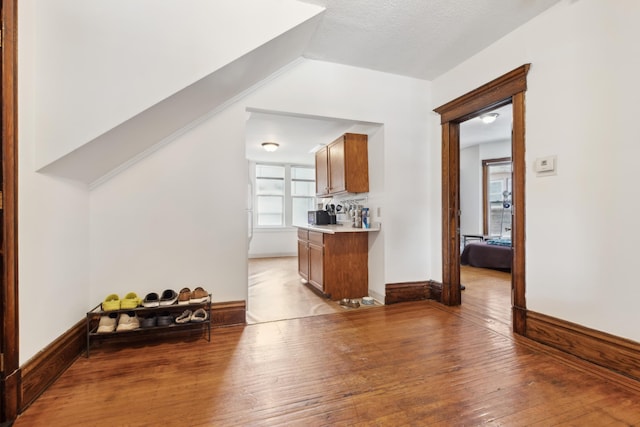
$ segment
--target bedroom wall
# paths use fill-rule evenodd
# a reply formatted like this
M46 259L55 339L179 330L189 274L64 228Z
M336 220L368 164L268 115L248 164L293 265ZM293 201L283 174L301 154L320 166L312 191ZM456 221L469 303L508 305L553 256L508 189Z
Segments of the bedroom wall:
M640 342L640 331L637 327L637 302L640 298L640 289L633 279L636 275L633 258L640 201L631 195L636 194L635 164L640 156L640 148L633 128L640 86L636 77L640 71L640 46L636 42L640 37L640 3L631 1L605 2L597 0L565 0L437 79L433 83L433 107L437 107L525 63L531 63L526 96L526 300L528 309ZM534 159L548 155L557 155L558 163L557 175L544 178L536 177L533 168ZM440 190L437 183L430 190L435 193ZM439 137L433 131L432 137L435 142Z
M371 141L382 151L374 156L375 184L380 189L374 196L374 202L382 207L383 230L370 242L371 254L370 262L377 269L369 284L374 291L384 294L384 282L426 280L430 275L428 260L428 215L415 215L426 210L427 177L424 166L428 125L424 119L429 104L429 82L317 61L302 60L259 86L223 111L205 119L199 125L148 157L92 190L90 198L91 238L91 300L101 300L107 293L134 290L141 293L171 287L203 285L213 292L214 301L247 300L247 242L246 197L248 166L245 156L244 126L247 108L371 122L385 124Z

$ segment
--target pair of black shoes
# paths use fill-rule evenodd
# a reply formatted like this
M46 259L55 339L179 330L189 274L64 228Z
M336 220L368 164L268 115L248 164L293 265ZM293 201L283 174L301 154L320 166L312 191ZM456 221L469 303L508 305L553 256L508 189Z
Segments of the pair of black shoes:
M170 313L164 312L158 315L152 313L141 319L140 324L141 328L149 328L159 326L168 326L173 324L174 320Z

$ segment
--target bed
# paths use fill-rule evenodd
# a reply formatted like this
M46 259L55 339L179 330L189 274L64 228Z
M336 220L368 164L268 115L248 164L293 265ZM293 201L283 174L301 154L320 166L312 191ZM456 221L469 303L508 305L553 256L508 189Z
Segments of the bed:
M511 271L513 252L510 241L502 240L497 240L491 240L480 242L470 242L465 246L461 255L461 264L476 267L487 268L505 271Z

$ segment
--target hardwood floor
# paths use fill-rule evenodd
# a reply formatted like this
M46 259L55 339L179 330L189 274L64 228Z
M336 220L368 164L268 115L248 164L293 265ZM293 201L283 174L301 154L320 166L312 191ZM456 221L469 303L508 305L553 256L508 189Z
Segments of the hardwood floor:
M90 359L81 357L40 398L19 417L14 426L100 426L105 425L230 426L457 426L468 425L523 426L538 425L623 426L640 425L640 392L597 375L511 334L507 319L509 311L496 308L505 298L493 296L483 306L480 301L492 286L503 291L509 303L509 278L501 272L488 281L479 278L488 272L463 269L463 306L449 308L433 301L403 303L366 310L354 310L214 330L211 344L202 339L181 339L150 345L113 347L102 346L93 351Z

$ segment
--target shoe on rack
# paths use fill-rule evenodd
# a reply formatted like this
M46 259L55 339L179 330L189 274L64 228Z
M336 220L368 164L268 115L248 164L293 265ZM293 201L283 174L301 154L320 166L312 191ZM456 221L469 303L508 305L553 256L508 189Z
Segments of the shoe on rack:
M160 306L172 305L173 304L177 301L178 297L178 295L175 291L171 289L166 289L168 290L163 291L162 295L160 299Z
M191 319L192 314L191 310L185 310L182 314L175 319L176 323L181 324L183 324L189 322Z
M190 321L193 322L203 322L207 320L208 319L208 315L207 311L203 308L200 308L195 311L191 316Z
M140 320L140 326L143 328L148 328L155 327L157 324L157 317L155 314L151 313L144 317Z
M189 298L189 303L199 303L208 302L210 299L209 293L201 287L197 287L191 293L190 300Z
M191 290L186 287L181 289L178 298L178 304L181 305L188 304L191 302L189 302L191 295Z
M173 318L169 312L163 312L157 316L157 323L156 321L157 326L168 326L173 324Z
M131 312L121 313L119 318L118 323L116 330L117 332L134 330L140 328L140 323L138 318L135 312L129 311Z
M113 332L116 328L117 318L117 313L110 313L107 315L101 316L97 330L98 333L109 333Z
M119 310L120 308L120 300L117 294L111 294L106 297L102 304L102 310L105 311Z
M160 299L157 293L150 293L145 296L145 297L142 303L143 307L158 307L160 304Z
M135 292L131 292L127 294L126 294L124 298L121 300L120 307L122 309L132 309L138 307L141 303L142 302Z

